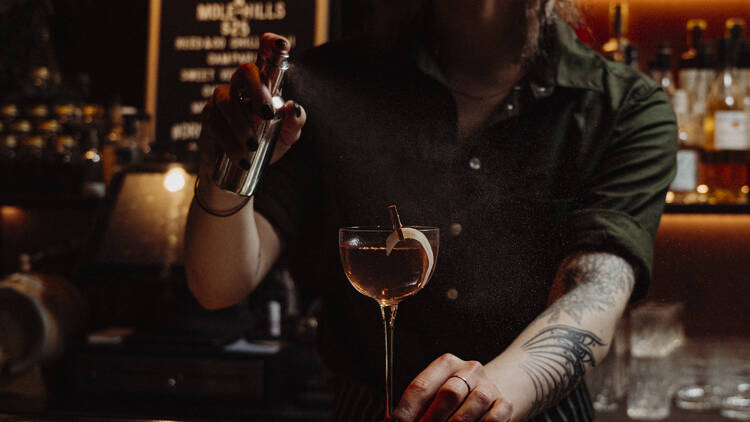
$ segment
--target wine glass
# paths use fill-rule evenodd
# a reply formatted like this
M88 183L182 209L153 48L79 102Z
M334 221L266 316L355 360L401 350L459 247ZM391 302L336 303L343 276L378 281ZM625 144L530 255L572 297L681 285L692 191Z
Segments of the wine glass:
M400 223L397 229L379 226L375 227L347 227L339 229L339 250L343 268L349 281L357 291L376 300L380 306L384 324L385 354L386 418L390 417L392 410L393 348L393 331L398 305L403 299L416 293L426 285L434 272L439 243L439 229L435 227L413 226L400 228ZM394 237L398 233L399 239Z

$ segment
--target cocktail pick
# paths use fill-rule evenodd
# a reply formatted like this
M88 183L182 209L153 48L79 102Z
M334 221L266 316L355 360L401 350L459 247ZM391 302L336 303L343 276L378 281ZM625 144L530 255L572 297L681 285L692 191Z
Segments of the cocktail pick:
M434 263L434 256L432 248L426 236L420 231L416 229L402 226L396 205L390 205L388 208L393 226L393 232L386 238L386 255L389 256L396 244L403 241L410 239L417 242L423 250L427 258L428 265L423 277L423 280L428 278L431 273Z

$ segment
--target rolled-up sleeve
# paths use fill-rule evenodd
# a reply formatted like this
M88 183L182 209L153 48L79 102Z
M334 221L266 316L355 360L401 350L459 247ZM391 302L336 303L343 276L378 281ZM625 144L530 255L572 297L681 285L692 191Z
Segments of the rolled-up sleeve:
M604 153L569 219L568 244L571 252L582 250L595 250L615 253L626 259L638 269L638 277L631 300L637 300L645 296L650 280L653 261L653 243L664 207L665 194L675 174L676 169L677 127L674 113L668 97L663 91L650 83L639 81L634 85L617 115L611 136Z

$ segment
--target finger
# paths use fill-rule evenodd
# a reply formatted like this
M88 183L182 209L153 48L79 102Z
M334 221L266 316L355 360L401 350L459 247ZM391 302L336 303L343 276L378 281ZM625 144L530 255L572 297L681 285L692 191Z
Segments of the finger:
M503 399L503 400L496 400L492 407L483 417L480 422L507 422L511 420L513 413L513 406L511 402Z
M262 119L269 120L273 118L273 111L271 94L267 86L262 83L258 68L255 64L247 63L238 67L231 77L230 83L232 96L235 104L243 115L252 122L254 129L259 124ZM240 101L241 96L245 98L244 102Z
M241 154L247 156L250 152L246 144L249 139L254 139L254 132L251 118L242 111L241 106L231 93L230 87L226 86L220 86L215 89L213 98L215 106L233 134L234 142L241 151Z
M470 393L466 385L461 379L454 377L449 377L436 393L434 399L424 415L422 420L432 422L441 422L445 421L459 408Z
M206 105L205 105L201 115L201 132L198 139L198 144L200 155L200 165L204 168L209 168L213 166L218 156L217 150L215 144L216 142L210 134L210 123L211 115L215 112L214 108L213 101L209 100Z
M275 162L288 151L295 142L300 139L302 128L306 121L307 116L304 108L294 101L287 101L280 110L283 116L283 118L279 132L277 142L271 162Z
M498 396L498 392L489 385L480 385L471 392L458 409L448 421L453 422L464 421L468 420L475 421L480 419L493 405L493 403Z
M258 54L263 58L267 58L271 56L274 51L284 51L288 52L291 46L291 45L288 39L278 34L268 32L262 35Z
M434 361L409 384L393 413L394 418L404 422L413 422L425 410L429 402L445 382L450 375L454 373L463 362L462 360L451 354L445 354Z
M239 164L244 160L248 162L247 155L247 149L241 145L236 135L222 114L215 105L209 106L207 104L208 109L205 114L202 133L203 143L212 143L214 148L226 153L232 161Z

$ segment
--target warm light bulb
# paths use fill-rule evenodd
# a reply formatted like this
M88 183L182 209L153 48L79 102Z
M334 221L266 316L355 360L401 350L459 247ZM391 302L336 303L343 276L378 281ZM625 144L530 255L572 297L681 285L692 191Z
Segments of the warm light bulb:
M666 194L665 202L669 204L673 203L675 196L674 192L670 191L669 190Z
M100 156L96 150L89 150L85 152L85 159L86 159L95 163L99 162L100 160Z
M747 194L750 193L750 186L746 185L743 185L740 190L743 194Z
M696 191L701 194L705 194L708 193L709 189L707 185L703 184L696 186Z
M165 176L164 181L164 186L167 191L171 192L175 192L179 191L184 188L185 184L185 178L186 174L183 168L176 167L168 171Z

